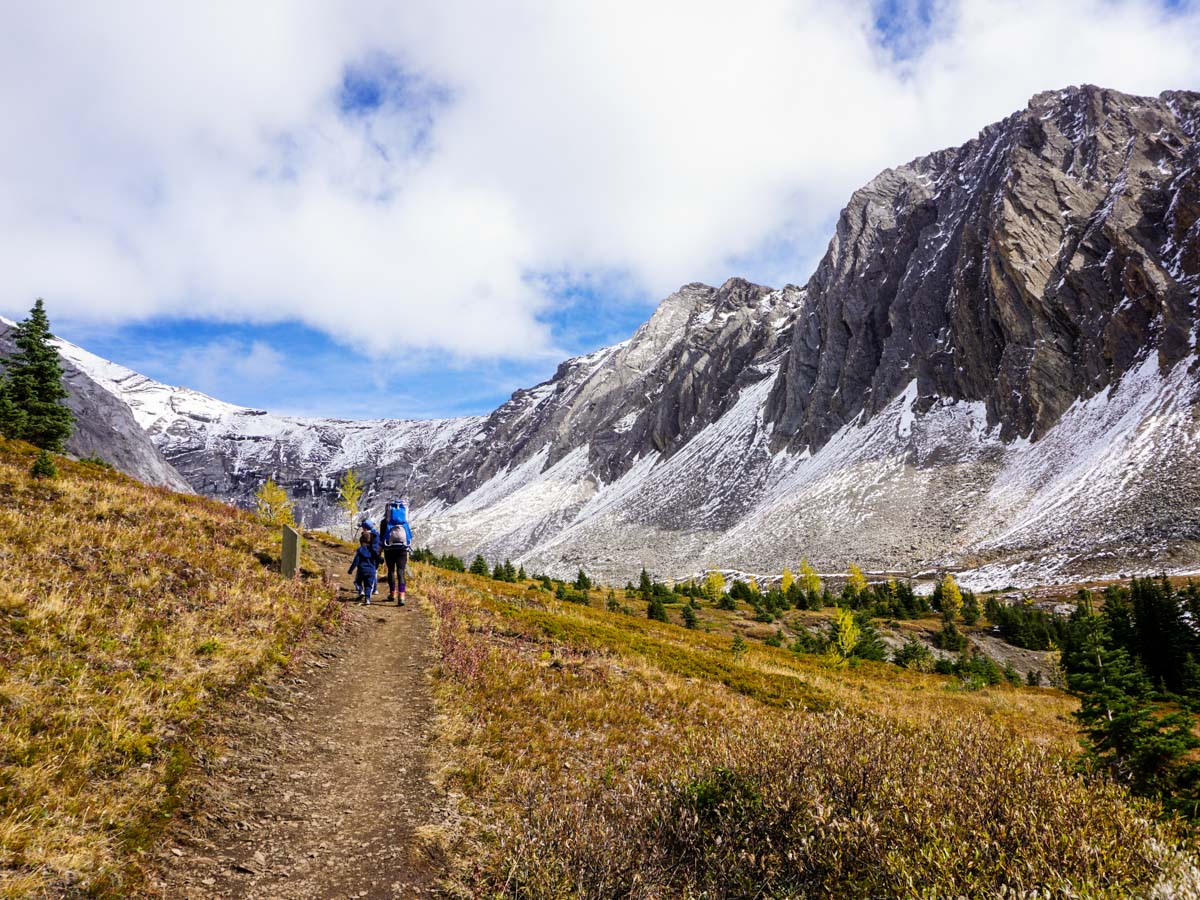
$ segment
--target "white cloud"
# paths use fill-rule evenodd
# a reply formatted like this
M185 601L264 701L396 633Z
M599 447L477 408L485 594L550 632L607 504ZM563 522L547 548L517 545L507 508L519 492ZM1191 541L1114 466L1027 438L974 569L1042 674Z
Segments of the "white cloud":
M613 273L657 296L684 282L740 274L803 282L847 193L884 167L962 140L1019 107L1037 91L1088 81L1140 93L1200 86L1200 9L1167 14L1145 0L963 1L940 3L923 44L900 62L878 45L867 3L828 4L809 0L511 3L456 0L167 4L9 4L0 16L0 99L5 131L0 146L0 308L20 313L34 296L45 296L56 316L112 321L174 314L250 322L294 318L373 352L398 344L470 358L526 355L551 348L543 275ZM348 65L368 72L392 64L420 80L418 109L386 105L372 115L340 115L337 97Z
M288 361L283 353L263 341L242 341L231 339L218 339L187 348L166 358L165 352L157 348L144 348L141 366L146 370L168 370L175 374L188 386L217 397L226 397L235 392L244 393L248 385L260 385L267 382L277 382L289 376Z

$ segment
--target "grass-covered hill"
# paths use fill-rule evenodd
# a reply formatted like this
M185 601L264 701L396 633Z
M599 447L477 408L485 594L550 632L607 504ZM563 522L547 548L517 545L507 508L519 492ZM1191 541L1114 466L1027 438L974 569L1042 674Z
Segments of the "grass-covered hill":
M281 662L306 631L330 617L332 591L317 577L285 582L268 564L279 539L247 515L220 503L153 488L96 465L58 460L58 478L35 480L28 475L35 453L25 445L0 441L0 897L60 896L66 893L127 894L138 886L138 858L172 810L192 758L221 699Z
M442 780L463 813L453 843L457 886L464 896L559 897L922 897L967 896L1189 896L1199 886L1188 829L1109 782L1080 778L1071 762L1078 749L1073 698L1055 689L992 684L864 660L851 662L753 639L750 609L700 603L694 628L682 627L680 609L655 622L637 595L576 591L566 603L530 581L510 583L421 565L417 591L435 614L441 663L437 681L442 712Z

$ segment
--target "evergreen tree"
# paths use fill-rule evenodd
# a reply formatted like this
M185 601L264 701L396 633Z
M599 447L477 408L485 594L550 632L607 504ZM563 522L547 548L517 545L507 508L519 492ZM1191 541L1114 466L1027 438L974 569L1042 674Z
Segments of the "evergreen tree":
M1008 642L1019 647L1036 650L1047 650L1054 646L1063 645L1069 627L1066 619L1033 606L1031 601L1025 600L1008 606L991 596L985 604L987 618L998 627L1001 635ZM964 622L968 608L964 605Z
M470 566L469 571L471 574L484 577L487 577L490 573L487 563L481 554L477 554Z
M1183 694L1197 686L1197 659L1200 655L1200 636L1187 622L1182 600L1164 574L1160 579L1133 579L1129 590L1136 635L1136 645L1130 652L1137 659L1156 688L1174 694Z
M1089 761L1128 785L1136 793L1159 798L1165 805L1194 818L1200 815L1200 766L1193 754L1200 745L1192 715L1184 709L1156 702L1154 683L1138 659L1117 641L1136 637L1136 629L1128 626L1138 617L1124 596L1114 596L1106 598L1104 614L1096 614L1085 596L1071 618L1069 636L1063 655L1068 689L1080 698L1080 708L1075 714L1085 732L1083 742Z
M498 561L495 565L492 570L491 576L494 580L501 581L505 580L505 573L503 564Z
M506 559L503 565L503 580L511 583L516 581L517 577L517 572L510 559Z
M649 575L644 566L641 572L639 582L639 591L643 599L649 600L652 593L652 583Z
M36 479L53 479L57 477L57 468L53 458L49 451L43 449L36 458L30 470L30 475Z
M979 602L974 592L969 590L962 593L963 600L962 603L962 618L965 625L972 626L978 623L981 614L981 610Z
M659 621L666 623L670 621L668 615L665 605L660 597L655 596L650 599L647 610L647 618Z
M592 586L591 580L586 573L583 568L580 568L574 583L574 587L578 590L583 591L589 590Z
M64 403L67 397L59 355L50 342L53 337L43 301L39 297L27 318L17 325L15 338L17 353L7 361L7 371L2 390L3 400L0 404L0 427L6 437L25 440L43 449L60 452L73 428L72 415Z
M1068 685L1080 698L1081 704L1076 716L1085 731L1088 757L1139 794L1168 797L1175 793L1179 764L1189 752L1200 746L1200 740L1193 734L1193 717L1181 710L1162 715L1150 699L1151 683L1125 650L1106 647L1097 640L1085 658L1086 664L1076 667L1069 676Z
M614 591L610 589L606 598L606 609L610 612L620 612L620 605L617 599Z
M25 410L18 406L12 397L12 393L7 377L0 376L0 436L15 438L24 432Z
M934 659L930 650L919 640L913 637L909 637L904 645L893 654L893 662L902 667L924 672L933 671Z
M967 645L967 638L949 618L945 618L941 630L934 635L933 640L934 645L943 650L958 651L965 649Z
M255 494L256 505L260 519L267 525L275 527L288 526L295 527L294 506L285 489L277 484L273 479L268 479Z
M807 602L807 598L805 593L798 582L794 582L788 586L784 593L785 599L788 605L800 609L806 608Z
M527 578L526 570L525 570L522 564L518 569L517 576L516 576L519 581L524 582Z
M858 640L853 649L853 654L856 658L878 661L885 661L888 656L888 648L878 631L872 623L868 611L859 611L855 616L855 621L859 631Z
M736 633L732 639L730 648L731 652L735 659L739 659L747 653L748 646L742 634Z
M697 628L698 622L697 616L693 608L689 605L684 605L681 612L683 624L686 628L691 629Z

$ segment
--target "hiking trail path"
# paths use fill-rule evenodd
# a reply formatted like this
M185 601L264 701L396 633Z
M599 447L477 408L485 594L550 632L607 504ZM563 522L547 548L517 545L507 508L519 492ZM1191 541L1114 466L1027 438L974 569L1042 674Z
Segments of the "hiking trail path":
M332 636L317 636L267 689L265 697L237 700L220 756L205 761L201 795L169 829L146 883L150 896L177 898L381 898L437 896L436 880L441 868L419 840L419 829L444 821L445 799L429 779L435 710L427 673L435 659L427 614L414 599L411 579L407 606L400 608L378 595L369 608L355 602L352 579L344 573L352 555L344 547L307 540L305 552L336 578L338 599L344 603L344 622Z

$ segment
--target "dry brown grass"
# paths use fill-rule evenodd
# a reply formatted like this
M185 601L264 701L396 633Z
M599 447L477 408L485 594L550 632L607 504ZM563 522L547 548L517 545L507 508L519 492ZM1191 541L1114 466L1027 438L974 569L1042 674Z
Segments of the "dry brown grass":
M999 896L1010 889L1089 897L1125 897L1192 873L1186 835L1110 785L1087 784L1069 771L1064 757L1075 748L1070 698L1056 691L1000 687L971 692L953 690L954 680L871 663L834 671L817 659L749 641L745 654L731 653L730 634L744 624L737 616L705 608L701 618L713 631L695 631L563 602L512 585L426 570L426 592L439 621L444 766L441 777L463 812L456 884L463 895L531 897L714 897Z
M319 578L287 582L263 565L275 537L244 514L221 504L153 488L97 467L60 461L58 480L38 482L26 476L33 455L24 446L0 442L0 896L57 895L67 891L117 895L137 882L136 856L172 809L177 782L186 773L201 724L223 696L281 661L306 630L329 617L332 592Z

